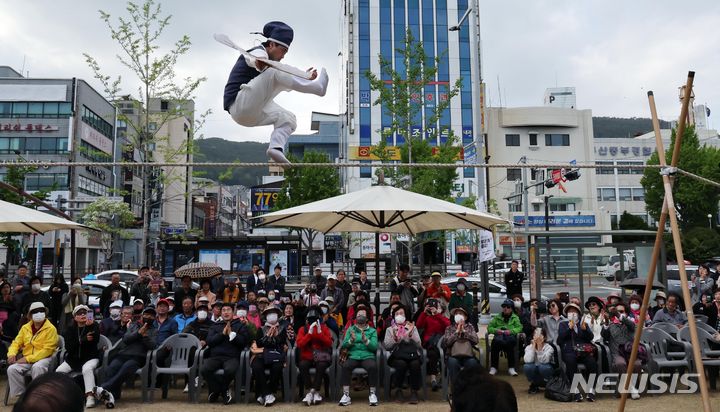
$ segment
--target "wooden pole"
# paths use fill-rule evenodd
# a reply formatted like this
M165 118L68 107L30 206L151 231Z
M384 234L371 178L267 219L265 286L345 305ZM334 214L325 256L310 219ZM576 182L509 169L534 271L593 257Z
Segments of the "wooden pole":
M641 320L636 328L631 355L628 361L628 368L619 406L617 411L624 412L627 396L627 391L633 372L633 366L637 358L637 353L649 301L650 294L660 250L665 222L670 217L672 231L680 273L684 298L688 315L694 358L698 368L701 393L705 412L711 411L703 367L699 348L694 316L693 316L684 263L682 248L672 192L672 181L667 174L663 174L663 180L665 192L665 198L658 228L647 278L646 291L643 297L640 316ZM694 78L694 72L689 72L677 131L671 164L674 168L679 160L680 147L685 128L692 86ZM656 141L657 149L661 166L667 167L653 93L649 91L648 95Z

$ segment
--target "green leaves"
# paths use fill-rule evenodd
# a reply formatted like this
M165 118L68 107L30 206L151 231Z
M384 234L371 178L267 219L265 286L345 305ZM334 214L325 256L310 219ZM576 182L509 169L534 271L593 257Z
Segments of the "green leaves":
M340 194L340 184L339 175L337 169L325 167L305 167L301 168L287 168L285 171L285 179L277 200L275 210L279 210L301 205L335 196ZM324 153L313 151L306 151L301 163L331 163L329 157ZM297 160L290 156L291 162L297 162Z

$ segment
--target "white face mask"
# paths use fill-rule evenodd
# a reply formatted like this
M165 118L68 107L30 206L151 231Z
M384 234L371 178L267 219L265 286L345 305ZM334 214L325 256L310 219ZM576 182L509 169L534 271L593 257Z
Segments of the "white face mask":
M406 319L404 315L399 315L395 316L395 322L398 324L404 324L406 320Z
M78 291L82 290L82 284L78 283L76 283L72 286Z
M520 301L514 301L514 307L517 308L521 308L522 302Z
M636 303L632 303L630 306L632 310L636 311L640 309L640 305Z
M267 322L271 324L275 324L278 320L278 315L275 313L271 313L267 315Z
M579 321L578 320L578 314L573 312L568 314L568 320L575 322Z
M458 284L457 286L457 290L460 291L464 291L466 287L465 286L464 284Z
M268 298L271 302L274 301L275 301L275 296L274 294L270 294L269 293Z
M238 317L246 317L247 315L247 310L241 309L242 310L238 310L236 313Z
M174 308L174 307L173 305L169 305L168 310L168 312L172 312Z
M41 322L45 320L46 318L46 314L43 312L40 312L32 314L32 320L35 322Z
M618 319L621 321L622 321L626 318L626 314L624 313L623 313L619 315Z
M465 318L464 315L460 314L456 314L455 316L454 314L454 319L455 323L459 323L464 322Z
M326 307L322 307L321 310L323 314L327 314L328 312L328 308Z
M36 283L31 285L31 288L33 292L37 292L41 290L41 285Z
M266 277L264 274L259 274L261 275L258 275L259 280L264 281Z
M208 312L204 311L198 311L197 314L197 318L200 320L204 320L207 318L208 314Z
M120 319L121 314L121 310L119 309L111 309L110 311L110 315L111 319L116 320Z

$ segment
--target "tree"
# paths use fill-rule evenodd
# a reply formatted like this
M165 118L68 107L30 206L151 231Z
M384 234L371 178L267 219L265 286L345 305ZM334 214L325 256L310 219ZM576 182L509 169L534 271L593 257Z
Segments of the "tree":
M209 110L196 117L188 102L192 101L199 86L206 78L186 78L176 81L176 66L179 58L189 52L191 43L189 36L184 35L166 52L161 52L161 37L170 23L171 15L162 16L161 5L152 0L145 0L142 5L129 1L127 5L127 17L118 17L117 23L111 22L111 14L100 10L100 15L110 31L111 38L116 41L122 52L116 58L136 76L133 88L139 84L137 96L120 97L122 77L113 78L103 73L97 60L87 53L83 53L87 63L102 86L106 97L117 104L121 100L133 100L142 115L136 118L129 116L118 110L118 120L127 123L132 148L128 148L131 153L136 150L142 162L151 162L153 151L157 151L165 163L182 163L188 154L193 152L192 139L204 122ZM141 167L143 185L142 195L143 213L142 244L139 261L142 265L147 263L145 258L149 237L149 219L152 187L166 186L183 178L182 171L184 167L164 168L164 173ZM190 137L185 143L172 147L167 138L159 134L165 124L182 117L195 120L189 131ZM150 110L150 101L157 98L172 102L165 111L155 114ZM151 121L154 127L150 128Z
M97 230L99 234L101 242L101 248L104 254L106 268L109 268L109 264L113 256L113 252L114 242L116 238L121 238L126 239L131 238L131 233L125 229L134 223L135 218L127 203L120 201L112 201L104 197L100 197L83 209L80 215L80 221L87 226ZM91 236L94 234L85 234Z
M620 218L619 222L615 229L622 230L648 230L649 228L648 224L640 217L629 213L626 211L624 211ZM618 235L613 237L613 242L633 242L637 241L637 236L626 236Z
M456 145L457 139L452 130L448 127L439 132L439 124L443 113L449 106L451 99L459 94L463 80L458 78L452 87L445 86L446 99L438 99L434 107L425 104L425 86L437 80L440 58L428 58L421 41L415 41L410 29L407 29L404 41L404 48L396 50L396 56L400 57L400 62L396 61L396 66L404 68L400 72L393 67L393 62L379 55L380 75L367 71L364 75L369 80L371 90L377 92L379 96L372 105L380 105L384 114L389 115L392 120L390 126L380 131L381 141L370 150L384 163L389 163L390 159L386 138L394 136L402 137L406 143L400 146L401 163L456 163L461 148ZM452 201L451 195L454 183L457 178L457 169L449 168L410 168L400 166L396 168L383 168L382 172L387 179L389 184L440 199ZM426 115L424 131L425 136L413 134L413 125L421 124L423 111ZM442 241L444 236L425 235L421 243ZM414 246L411 239L408 249L411 264ZM439 134L447 139L435 146Z
M285 168L285 179L278 196L274 210L281 210L340 195L340 181L337 169L326 167L304 167L300 168ZM318 232L312 229L302 229L300 231L302 244L308 251L308 265L313 266L313 251L312 244ZM302 163L332 163L327 154L315 151L306 151L303 156ZM298 162L296 158L289 156L290 162Z
M717 206L720 199L720 190L716 187L687 176L676 175L673 190L674 200L679 224L682 230L707 225L707 214L717 215ZM720 150L713 147L705 146L701 147L693 126L686 128L681 146L678 167L683 170L717 181L720 176ZM659 220L664 199L664 190L661 176L656 168L647 168L644 173L641 183L645 191L646 209L655 220ZM668 165L671 161L672 152L676 137L674 129L671 138L671 144L667 149L665 154ZM654 152L648 161L649 166L659 164L658 153Z

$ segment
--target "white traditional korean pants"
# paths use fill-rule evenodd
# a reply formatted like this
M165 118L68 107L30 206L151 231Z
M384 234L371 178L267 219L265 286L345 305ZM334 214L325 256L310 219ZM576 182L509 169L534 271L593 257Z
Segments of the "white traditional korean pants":
M328 78L324 68L315 80L307 80L272 68L268 68L248 83L241 86L235 101L229 108L229 113L235 122L246 127L273 125L274 129L272 133L268 150L268 155L279 163L289 163L282 152L290 136L295 130L297 126L295 115L277 104L273 100L280 92L293 90L299 92L324 96L327 88Z

